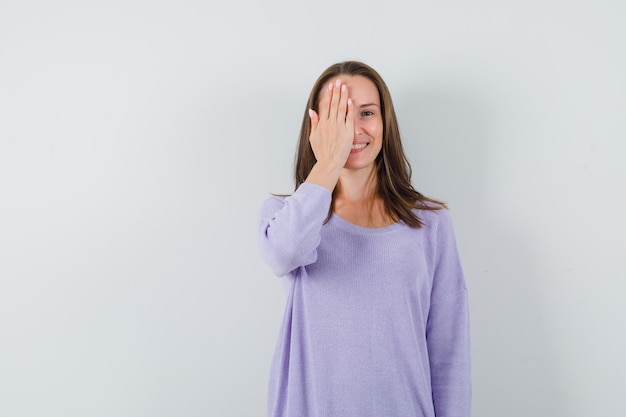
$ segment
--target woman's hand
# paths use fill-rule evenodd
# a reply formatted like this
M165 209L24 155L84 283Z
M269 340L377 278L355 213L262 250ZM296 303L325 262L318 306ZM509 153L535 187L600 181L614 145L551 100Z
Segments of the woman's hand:
M310 108L309 113L311 121L311 133L309 139L314 154L318 163L329 164L337 168L343 168L350 153L354 136L354 127L352 103L346 86L338 78L336 82L330 83L322 93L319 105L319 114Z

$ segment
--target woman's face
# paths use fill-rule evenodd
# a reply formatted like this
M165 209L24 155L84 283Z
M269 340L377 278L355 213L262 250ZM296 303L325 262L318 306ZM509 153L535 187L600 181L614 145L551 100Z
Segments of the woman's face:
M359 75L352 76L348 75L340 75L338 78L347 86L350 98L352 99L354 115L354 136L352 149L344 168L353 170L372 169L375 161L382 148L383 122L379 94L375 84L367 78Z

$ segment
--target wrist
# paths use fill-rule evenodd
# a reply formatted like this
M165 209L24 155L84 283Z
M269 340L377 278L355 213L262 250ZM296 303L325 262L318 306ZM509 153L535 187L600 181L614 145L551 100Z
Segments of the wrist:
M319 185L324 187L331 192L333 191L336 185L343 166L335 162L323 161L318 161L311 170L305 182Z

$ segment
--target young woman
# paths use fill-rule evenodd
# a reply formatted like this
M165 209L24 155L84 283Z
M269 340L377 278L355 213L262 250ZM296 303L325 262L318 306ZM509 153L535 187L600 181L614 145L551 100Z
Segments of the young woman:
M323 72L312 89L300 133L295 170L296 190L288 197L271 196L265 201L260 212L260 249L263 257L277 276L284 277L288 296L282 325L273 360L269 386L268 415L272 417L463 417L470 416L471 391L469 329L467 291L457 250L452 222L444 204L418 193L411 184L411 169L403 151L391 96L385 83L375 70L360 62L349 61L333 65Z

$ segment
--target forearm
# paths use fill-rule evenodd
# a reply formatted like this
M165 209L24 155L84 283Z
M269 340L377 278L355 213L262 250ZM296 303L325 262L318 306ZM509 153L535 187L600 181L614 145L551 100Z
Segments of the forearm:
M471 413L471 369L469 319L467 296L466 291L456 296L431 307L427 337L431 372L431 381L434 405L437 417L469 417Z
M338 181L342 169L342 165L337 162L330 161L326 162L318 162L314 165L305 181L306 183L319 185L325 188L332 193Z

